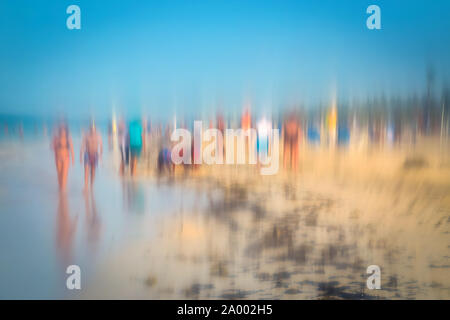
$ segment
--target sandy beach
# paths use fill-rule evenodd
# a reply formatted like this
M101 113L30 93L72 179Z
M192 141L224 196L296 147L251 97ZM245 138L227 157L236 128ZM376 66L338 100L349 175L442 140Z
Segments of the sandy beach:
M78 162L70 173L67 194L62 197L58 194L52 156L45 141L4 142L1 155L2 160L0 200L3 209L1 217L2 251L5 259L1 266L1 297L18 298L234 299L450 299L450 169L448 156L429 141L412 149L374 150L334 150L302 148L298 173L282 170L274 176L260 176L255 166L203 166L194 171L177 168L174 176L156 177L144 161L140 163L137 177L119 177L113 151L105 153L93 194L83 195L82 170ZM75 293L65 289L65 268L70 264L80 265L83 275L82 290ZM381 290L368 290L366 268L374 264L381 267Z
M202 167L193 173L184 173L181 168L174 179L160 181L160 188L181 188L177 198L165 214L148 216L142 223L146 239L137 239L127 244L102 267L91 290L86 290L84 297L133 298L176 298L320 299L324 298L365 299L389 298L412 299L448 299L450 294L449 270L450 242L450 170L445 157L431 141L424 141L415 149L389 150L312 150L305 147L301 157L301 170L297 173L283 171L276 175L264 177L257 174L257 168L249 166ZM369 291L366 287L366 268L374 263L382 269L382 290ZM147 178L141 178L139 184L154 183L151 173Z

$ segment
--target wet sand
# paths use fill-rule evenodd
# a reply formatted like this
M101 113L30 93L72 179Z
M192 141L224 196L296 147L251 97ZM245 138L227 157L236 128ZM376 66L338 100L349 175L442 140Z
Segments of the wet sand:
M336 151L302 149L300 171L296 174L281 170L276 176L260 176L254 167L238 166L205 167L185 175L180 169L174 178L163 177L159 180L141 164L138 170L140 176L134 179L119 177L112 153L106 154L92 195L85 197L82 192L82 172L79 164L70 172L67 196L61 199L56 188L56 179L51 154L42 154L47 146L43 143L30 143L21 151L10 146L1 154L2 160L0 199L3 210L1 218L2 250L5 259L1 266L1 297L28 298L217 299L450 299L450 168L447 155L423 147L412 150L392 150ZM65 265L80 264L83 276L81 292L65 290ZM381 290L368 290L366 286L366 268L373 263L381 267ZM37 162L29 154L42 155Z
M87 292L86 297L108 297L152 298L227 299L240 298L259 299L449 299L450 292L450 171L443 157L423 148L418 150L348 152L303 150L302 169L298 174L282 172L275 176L263 177L258 175L255 168L242 167L221 169L204 167L184 178L181 172L174 182L207 197L207 206L173 208L173 215L148 220L149 228L157 228L159 232L145 242L138 241L128 244L122 252L108 262L112 272L100 275L93 291ZM380 265L382 276L381 290L368 290L366 286L366 268L373 264ZM416 159L427 158L427 165ZM128 274L122 270L134 270Z

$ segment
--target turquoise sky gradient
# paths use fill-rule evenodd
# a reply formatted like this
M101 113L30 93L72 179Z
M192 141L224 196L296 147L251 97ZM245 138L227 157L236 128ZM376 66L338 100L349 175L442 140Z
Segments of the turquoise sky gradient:
M308 105L329 101L335 87L339 98L366 97L382 93L399 95L424 94L427 64L435 67L437 88L450 80L450 1L324 1L248 1L244 0L164 1L109 1L2 0L0 4L0 109L2 113L29 114L49 114L62 111L69 115L109 113L112 107L127 114L147 113L167 116L174 112L203 112L214 107L237 110L245 100L252 101L253 106L262 110L276 109L298 101ZM367 30L366 25L366 9L371 3L381 6L382 30ZM74 3L81 7L82 30L66 29L66 7Z

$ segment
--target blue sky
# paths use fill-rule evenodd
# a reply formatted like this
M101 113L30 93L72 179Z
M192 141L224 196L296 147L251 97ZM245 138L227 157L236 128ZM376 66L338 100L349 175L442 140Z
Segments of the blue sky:
M247 100L252 102L253 108L275 109L297 101L312 105L318 102L328 103L334 89L340 98L373 96L381 93L403 95L424 92L427 65L432 64L436 71L437 85L450 80L450 1L361 1L357 0L329 1L263 1L235 0L133 1L101 0L80 1L50 0L1 0L0 5L0 112L5 113L28 114L49 114L63 111L69 115L76 115L109 113L112 107L127 114L150 113L164 116L175 112L203 112L214 107L236 110ZM81 7L82 30L66 29L66 7L75 3ZM382 30L367 30L366 25L366 8L371 4L380 5Z

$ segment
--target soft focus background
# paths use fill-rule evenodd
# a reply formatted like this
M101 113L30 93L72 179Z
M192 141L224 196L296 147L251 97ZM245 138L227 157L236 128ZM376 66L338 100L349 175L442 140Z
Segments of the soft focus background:
M200 298L305 299L450 299L450 158L449 124L450 82L450 3L446 1L168 1L18 1L0 1L0 263L0 298L82 298L195 299ZM272 154L273 142L264 134L268 128L280 129L279 171L275 175L261 176L258 165L171 165L163 155L173 146L169 136L174 128L193 129L193 120L203 120L203 128L256 128L259 142L247 152ZM79 159L82 137L94 126L104 142L93 190L84 191L84 168ZM70 166L66 190L59 190L52 141L63 123L75 146L75 164ZM136 123L144 138L134 174L124 156ZM82 291L68 291L65 286L67 265L78 264L82 271ZM81 7L81 30L66 29L66 8L73 3ZM381 268L381 290L366 289L366 268L373 263ZM366 8L371 4L380 5L382 30L368 30Z

